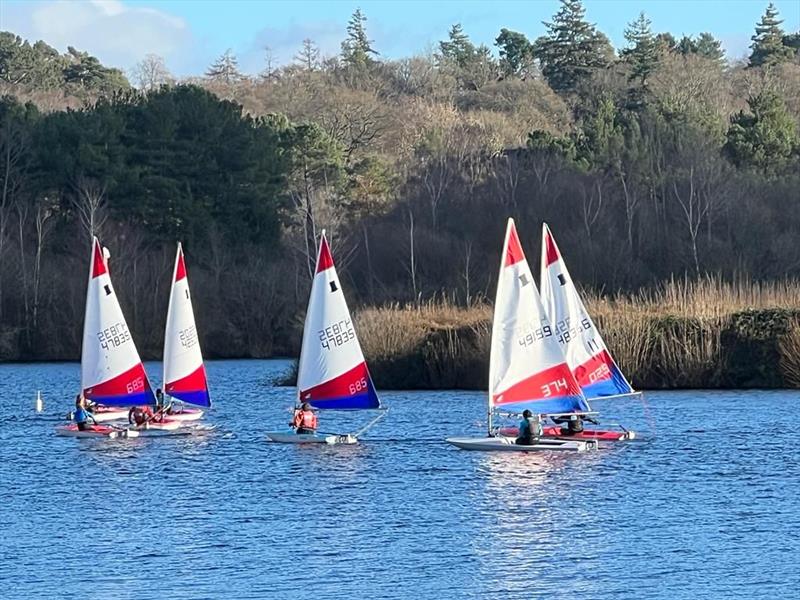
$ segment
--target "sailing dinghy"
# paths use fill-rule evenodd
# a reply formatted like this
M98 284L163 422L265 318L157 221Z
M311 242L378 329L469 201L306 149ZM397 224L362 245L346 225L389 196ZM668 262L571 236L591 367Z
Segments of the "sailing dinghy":
M488 436L483 438L447 438L446 442L466 450L482 450L526 452L552 450L580 452L596 448L596 441L541 439L533 445L517 445L513 437L504 436L492 427L494 412L519 413L528 408L535 414L563 414L577 411L583 413L591 411L568 366L545 313L528 264L522 249L513 219L509 219L504 244L493 318L489 374L488 415Z
M130 407L154 403L154 396L143 365L129 330L113 287L102 247L95 236L93 243L85 311L81 364L81 383L84 396L91 401L106 407ZM109 429L118 432L120 428L95 425L81 432L72 424L55 428L58 434L76 437L91 437L92 432L103 437L111 437Z
M578 293L554 238L547 224L543 224L541 264L541 291L544 308L559 343L566 357L567 362L587 400L634 395L639 393L634 390L612 357ZM585 430L579 436L621 440L634 439L634 431ZM546 435L562 435L561 427L546 428Z
M308 403L316 410L381 410L380 414L356 433L336 434L299 434L291 432L270 432L266 435L274 442L301 443L354 444L362 434L385 415L386 410L382 408L363 355L337 274L324 230L320 240L316 265L304 327L300 358L298 367L297 386L299 403Z
M195 322L182 246L178 242L166 323L163 360L163 377L165 393L180 402L206 408L211 406L206 374ZM192 421L200 419L203 415L203 410L181 407L171 409L167 414L170 421Z

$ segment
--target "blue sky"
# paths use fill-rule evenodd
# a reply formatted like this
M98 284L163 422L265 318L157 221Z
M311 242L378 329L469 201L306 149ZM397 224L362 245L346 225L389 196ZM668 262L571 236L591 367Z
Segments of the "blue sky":
M337 53L350 15L359 5L368 18L368 32L381 56L396 58L433 49L438 41L445 38L452 23L460 22L473 41L491 46L501 27L523 32L532 39L545 32L541 21L549 20L559 7L558 0L431 1L359 0L302 1L216 0L3 0L0 4L0 27L32 40L42 39L62 51L70 44L96 55L105 63L127 69L149 52L164 56L171 71L180 76L201 74L215 58L231 47L245 72L256 73L264 67L264 46L270 46L278 63L290 62L304 38L312 38L327 55ZM619 47L624 45L623 33L627 23L644 11L653 22L653 30L693 35L707 30L720 39L732 59L746 55L753 29L769 2L762 0L584 0L587 16ZM800 0L775 0L787 31L800 30Z

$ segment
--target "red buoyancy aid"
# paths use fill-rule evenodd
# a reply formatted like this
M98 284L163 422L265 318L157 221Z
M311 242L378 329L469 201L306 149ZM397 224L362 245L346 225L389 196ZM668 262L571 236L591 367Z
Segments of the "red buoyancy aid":
M316 429L318 424L317 417L312 411L299 410L295 412L293 422L294 426L306 429Z

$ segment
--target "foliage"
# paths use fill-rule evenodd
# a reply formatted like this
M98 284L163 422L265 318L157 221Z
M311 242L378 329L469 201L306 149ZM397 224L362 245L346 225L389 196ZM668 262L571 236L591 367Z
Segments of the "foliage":
M756 26L755 33L751 38L753 42L751 46L752 51L749 61L751 67L768 66L787 61L793 56L794 52L792 48L784 44L784 33L780 26L783 21L778 19L778 12L774 4L770 3L760 21Z
M534 45L534 53L540 62L542 72L551 87L558 93L575 92L582 81L591 76L592 70L604 68L610 64L613 56L613 51L606 36L596 30L594 25L584 20L585 10L580 0L561 0L561 7L554 17L552 22L544 23L548 34L537 39Z

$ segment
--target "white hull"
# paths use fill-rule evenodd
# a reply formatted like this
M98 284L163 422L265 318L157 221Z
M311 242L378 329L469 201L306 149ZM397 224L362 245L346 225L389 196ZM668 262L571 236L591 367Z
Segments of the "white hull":
M167 417L170 421L189 422L200 420L204 415L204 411L197 409L185 409L179 412L169 413L168 412Z
M135 431L139 436L146 437L157 437L171 435L187 435L191 434L191 430L187 429L181 429L182 422L170 420L165 420L161 422L149 422L141 426L135 426L128 429L128 431Z
M597 443L593 441L582 441L551 439L541 439L534 445L517 445L514 438L498 436L500 437L472 438L446 438L447 442L461 449L467 450L484 451L529 452L552 451L561 451L582 452L597 449Z
M108 439L121 438L134 438L139 436L139 432L125 429L114 429L103 426L82 431L77 429L76 425L62 425L55 428L57 435L62 436L80 438L104 438Z
M267 437L272 441L278 443L307 444L305 443L344 444L350 445L358 443L357 438L349 434L339 435L299 434L291 432L268 432Z
M95 421L99 423L121 420L127 420L128 418L129 411L126 407L125 409L113 410L107 410L91 413Z

